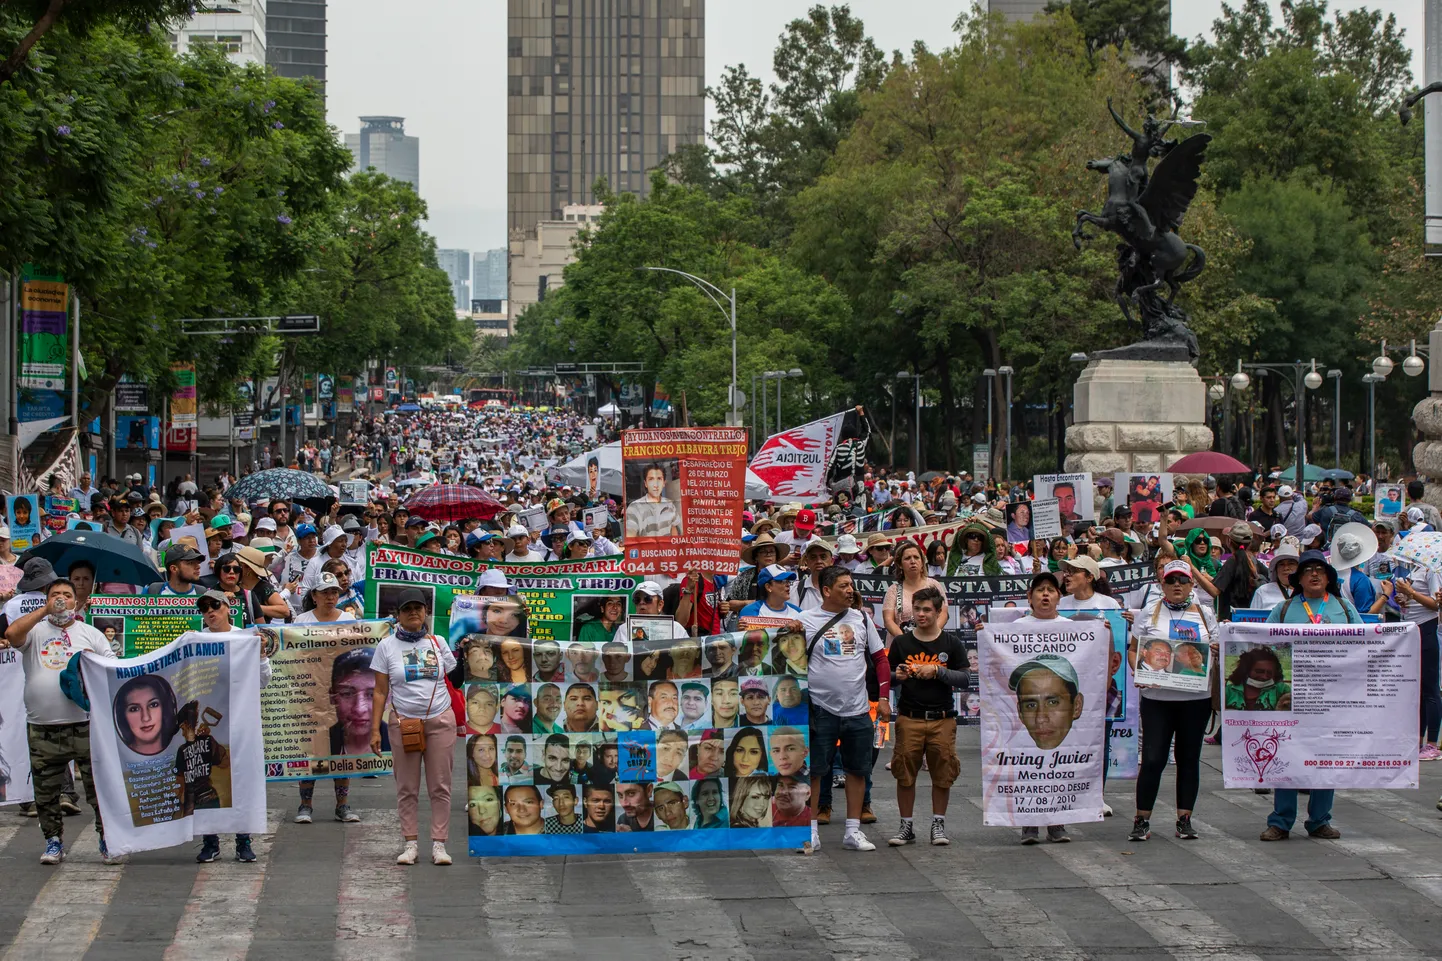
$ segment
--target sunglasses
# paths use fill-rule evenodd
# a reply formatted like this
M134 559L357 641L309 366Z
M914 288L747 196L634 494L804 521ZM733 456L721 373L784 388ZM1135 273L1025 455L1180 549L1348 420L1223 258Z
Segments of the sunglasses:
M239 565L227 565L219 568L219 571L223 573L240 573L242 569Z
M271 510L271 514L289 513L289 508L285 507L278 507Z
M207 613L220 610L222 609L222 605L213 601L208 603L199 605L199 610L203 613Z
M1192 579L1184 575L1171 575L1164 578L1163 583L1167 585L1192 584Z

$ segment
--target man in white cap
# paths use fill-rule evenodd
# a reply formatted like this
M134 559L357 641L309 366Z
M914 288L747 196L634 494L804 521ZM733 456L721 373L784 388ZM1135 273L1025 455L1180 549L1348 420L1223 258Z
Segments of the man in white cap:
M819 610L822 604L820 577L822 571L833 564L832 548L823 540L813 536L805 545L798 568L798 579L795 584L790 601L803 611Z
M1277 489L1278 502L1275 509L1275 513L1280 522L1287 528L1288 534L1299 538L1305 549L1307 542L1301 539L1302 533L1307 524L1307 503L1304 497L1289 486L1284 484Z
M1409 507L1404 513L1404 536L1415 533L1435 530L1432 526L1427 523L1425 513L1421 507L1415 505Z
M637 585L633 593L634 615L651 618L664 617L664 601L663 590L660 584L654 581L647 580ZM690 636L686 628L671 618L672 638L685 638ZM626 630L626 624L624 619L614 632L613 641L622 642L629 640Z
M544 555L530 549L530 533L521 523L513 523L507 531L506 536L510 544L505 560L510 563L537 563L544 560Z

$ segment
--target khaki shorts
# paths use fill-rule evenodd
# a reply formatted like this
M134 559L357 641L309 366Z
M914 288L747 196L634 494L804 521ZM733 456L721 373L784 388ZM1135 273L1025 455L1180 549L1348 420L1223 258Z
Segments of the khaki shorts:
M925 757L933 786L949 790L959 774L960 765L955 748L957 722L955 718L923 720L897 715L895 741L891 770L899 787L911 787L915 785L918 772Z

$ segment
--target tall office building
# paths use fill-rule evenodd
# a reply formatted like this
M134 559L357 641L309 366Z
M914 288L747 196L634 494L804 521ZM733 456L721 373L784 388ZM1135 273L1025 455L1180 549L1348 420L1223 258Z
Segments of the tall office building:
M362 125L360 134L345 134L345 141L354 158L355 169L364 170L371 168L394 179L409 182L419 194L419 139L404 133L404 118L385 116L359 117Z
M988 0L988 11L994 13L1000 12L1011 20L1029 19L1043 12L1049 0Z
M486 300L505 300L507 296L507 259L508 251L504 248L482 252L478 252L473 255L472 280L472 298Z
M293 78L312 77L324 83L326 75L326 0L269 0L267 12L266 49L266 63L280 76Z
M594 203L592 185L603 177L613 190L645 195L650 171L682 145L704 142L705 36L705 0L508 0L508 231L534 231L541 221L560 221L566 205Z
M168 33L171 50L182 54L202 46L218 46L224 50L229 60L239 65L250 63L267 64L266 0L231 0L231 2L216 2L197 8L201 10Z
M456 249L437 249L438 266L447 274L450 281L456 310L469 311L471 304L471 256L469 251Z

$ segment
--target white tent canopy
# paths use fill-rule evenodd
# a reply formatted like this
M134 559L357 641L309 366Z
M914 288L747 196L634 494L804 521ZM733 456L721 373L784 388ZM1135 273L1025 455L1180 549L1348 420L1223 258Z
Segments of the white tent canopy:
M601 491L616 497L624 496L624 484L622 469L621 442L617 441L581 455L563 464L557 469L562 483L583 490L589 489L587 464L591 459L595 459L598 467L598 485ZM769 498L770 491L766 484L748 468L746 472L745 496L746 500L763 500Z
M609 403L597 409L597 414L608 419L616 417L619 413L619 408L613 403Z

